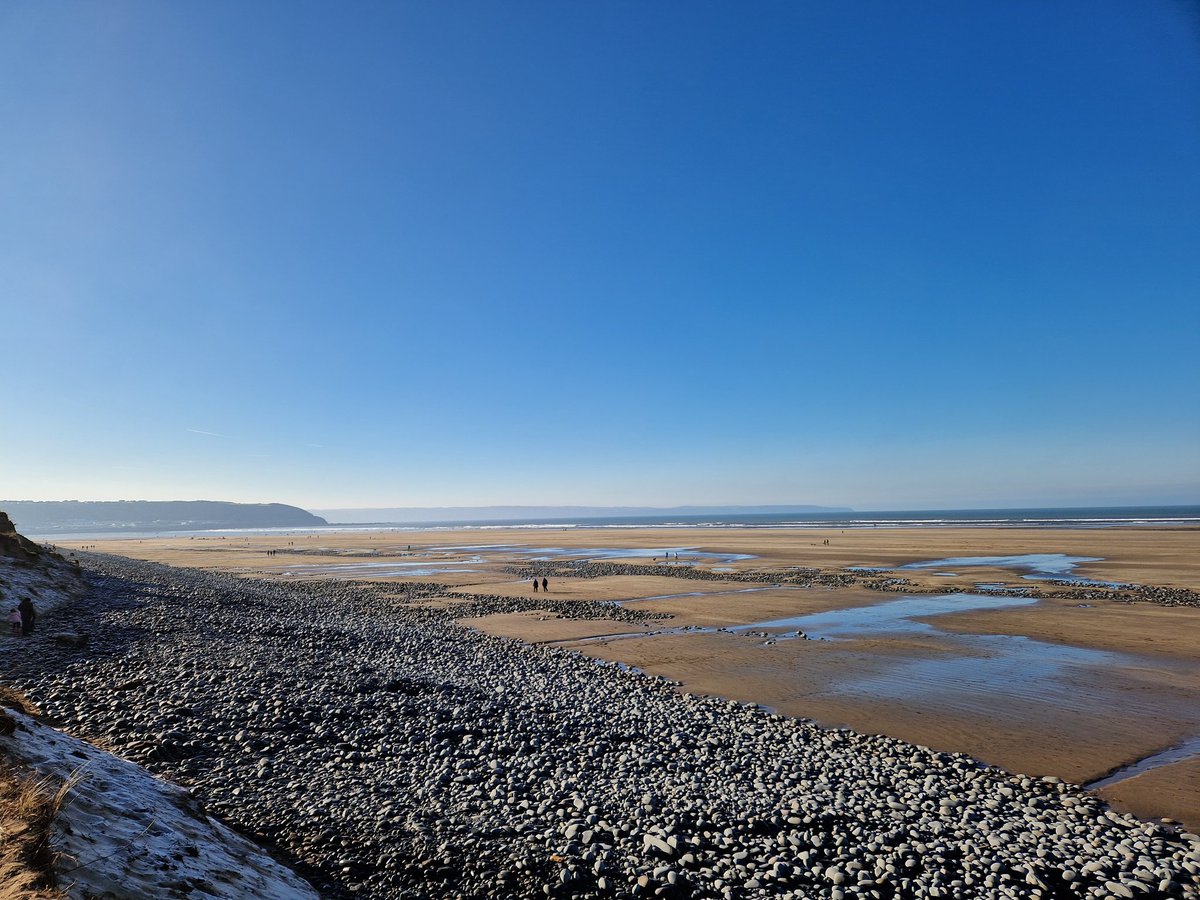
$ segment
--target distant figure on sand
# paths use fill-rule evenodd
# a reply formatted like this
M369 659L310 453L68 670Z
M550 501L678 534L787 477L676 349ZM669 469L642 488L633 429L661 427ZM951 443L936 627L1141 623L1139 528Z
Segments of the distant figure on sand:
M21 600L18 608L21 619L22 629L22 635L28 636L34 629L36 614L32 601L27 596Z
M538 580L535 576L532 581L533 589L535 593L538 591Z
M21 614L18 608L13 608L8 617L12 635L19 635L22 630L22 619Z
M541 581L542 587L543 592L548 592L548 579L544 576ZM535 588L536 590L536 585Z

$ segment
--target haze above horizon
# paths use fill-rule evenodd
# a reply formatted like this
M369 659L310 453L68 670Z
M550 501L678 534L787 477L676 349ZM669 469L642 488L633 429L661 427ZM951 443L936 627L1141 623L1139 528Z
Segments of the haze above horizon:
M0 199L0 325L9 384L0 436L0 496L36 499L215 499L322 507L821 505L870 510L1200 504L1200 168L1200 21L1194 4L1121 2L857 4L571 4L379 4L346 11L331 4L11 4L0 10Z

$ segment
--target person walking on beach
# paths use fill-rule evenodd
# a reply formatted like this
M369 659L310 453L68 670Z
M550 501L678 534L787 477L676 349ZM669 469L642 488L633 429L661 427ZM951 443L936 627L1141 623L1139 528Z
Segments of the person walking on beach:
M10 629L13 636L20 635L22 630L22 617L19 608L13 608L9 615L8 620L10 624Z
M532 581L533 589L535 593L538 591L538 580L535 576Z
M541 581L542 587L543 592L548 592L548 581L547 577L543 577Z
M21 601L18 607L21 619L22 631L22 636L28 636L34 629L36 614L32 601L28 597L24 597Z

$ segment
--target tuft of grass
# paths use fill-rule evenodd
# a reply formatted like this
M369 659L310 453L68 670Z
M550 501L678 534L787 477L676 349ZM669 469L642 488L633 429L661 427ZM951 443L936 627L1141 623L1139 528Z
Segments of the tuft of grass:
M51 827L75 781L59 782L55 779L31 777L20 773L7 764L0 767L0 833L5 838L0 844L0 900L62 900L66 895L56 889L53 871L55 856L51 843Z

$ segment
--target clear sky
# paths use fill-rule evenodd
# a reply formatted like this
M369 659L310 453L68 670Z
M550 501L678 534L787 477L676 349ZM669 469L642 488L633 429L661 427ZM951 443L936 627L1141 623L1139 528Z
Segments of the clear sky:
M12 499L216 499L335 506L542 504L822 503L863 509L1200 502L1200 11L1181 0L863 2L285 2L6 3L0 6L0 342L6 386L0 413L0 497Z

